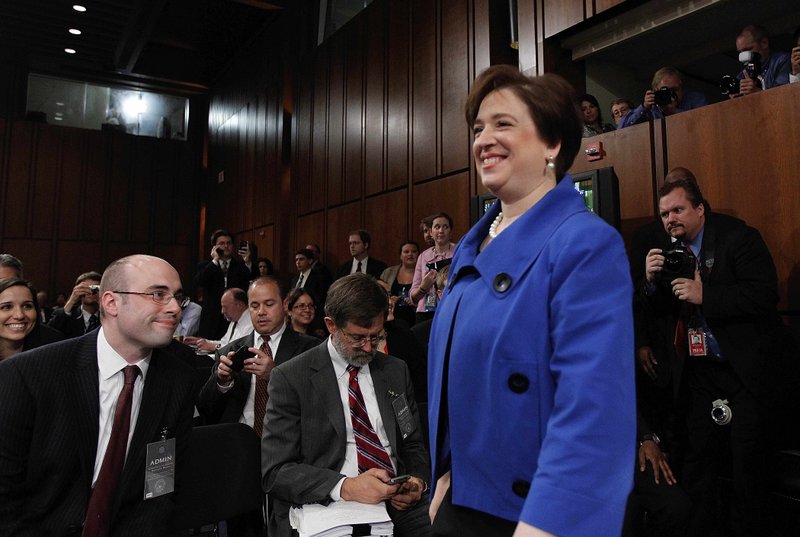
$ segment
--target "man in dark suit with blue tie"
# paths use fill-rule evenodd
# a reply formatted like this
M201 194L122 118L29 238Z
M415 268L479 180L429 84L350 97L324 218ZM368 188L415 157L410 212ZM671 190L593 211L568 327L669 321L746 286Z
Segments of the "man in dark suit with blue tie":
M295 534L289 524L289 506L346 500L369 504L386 502L388 513L394 524L394 535L400 537L423 537L429 534L430 526L425 495L430 477L429 456L423 440L410 372L403 361L376 351L376 347L385 336L383 325L388 306L388 296L375 279L363 274L352 274L336 281L329 290L324 319L331 336L320 345L275 368L271 374L262 448L263 485L271 503L269 526L269 537L289 537ZM410 479L399 485L389 483L390 477L410 473Z
M179 479L186 438L190 429L194 403L193 370L186 364L188 348L171 340L181 316L181 302L185 299L177 271L166 260L137 254L113 262L104 272L99 292L102 327L83 336L22 353L0 363L0 535L49 536L165 536L173 504L169 476ZM167 469L161 481L153 482L146 468L158 462L152 454L160 452L177 466L177 474Z

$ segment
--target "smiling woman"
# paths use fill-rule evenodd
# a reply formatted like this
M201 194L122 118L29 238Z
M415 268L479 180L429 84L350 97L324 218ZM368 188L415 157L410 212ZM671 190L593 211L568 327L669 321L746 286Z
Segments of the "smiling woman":
M0 360L7 358L22 351L25 344L25 340L35 327L37 322L37 316L34 293L26 281L19 279L0 279Z

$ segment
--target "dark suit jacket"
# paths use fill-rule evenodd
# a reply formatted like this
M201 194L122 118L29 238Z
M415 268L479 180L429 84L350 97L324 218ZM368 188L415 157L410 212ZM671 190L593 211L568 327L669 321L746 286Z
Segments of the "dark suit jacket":
M76 304L68 315L63 308L57 308L54 312L47 325L58 330L63 333L65 338L72 338L84 335L86 328L83 318L81 306ZM99 309L97 313L99 319Z
M203 301L199 328L198 333L201 337L217 340L224 334L227 324L221 312L220 300L225 290L231 288L239 288L246 291L249 285L251 273L244 263L238 256L234 256L229 265L226 286L224 274L217 264L210 261L204 262L198 266L194 279L194 285L203 288Z
M219 362L219 356L238 349L243 346L252 347L255 339L255 331L251 334L233 341L217 351L216 362L206 383L201 390L198 405L198 412L203 416L205 424L228 423L235 423L239 421L251 388L251 375L243 372L234 373L234 386L226 393L221 393L217 387L217 380L216 373ZM281 364L317 345L320 341L310 336L296 333L287 326L280 341L277 352L274 358L276 366Z
M370 256L367 259L366 273L379 280L381 274L388 266L383 262ZM347 262L342 264L337 270L336 279L349 275L352 268L352 257Z
M728 360L739 378L754 393L759 393L767 335L777 322L776 310L778 299L776 270L770 253L759 232L736 218L711 213L707 216L701 251L699 256L703 274L703 297L702 312L712 332L718 341L723 357ZM668 355L676 392L684 365L671 347L676 321L680 311L680 304L667 286L660 285L648 300L648 307L652 307L653 322L650 327L650 335L664 356Z
M47 325L38 323L25 339L24 342L23 350L28 350L46 345L55 342L62 341L64 337L63 333L58 330Z
M89 500L99 432L99 389L97 358L97 331L84 336L21 353L0 363L0 535L40 537L76 535L80 534ZM113 508L111 536L164 536L173 503L171 494L144 501L144 475L147 443L160 439L160 431L164 428L177 439L177 477L179 486L182 455L191 424L194 401L192 395L193 371L183 363L182 353L192 352L182 344L172 343L167 347L153 351L145 383L138 418Z
M346 442L345 415L330 355L327 350L327 341L273 370L270 382L264 434L262 441L262 470L264 488L273 503L269 523L269 537L289 537L291 533L288 515L290 505L330 501L329 493L343 476L339 471L344 461ZM410 373L403 361L377 352L369 367L375 389L381 416L392 450L398 461L398 474L411 474L429 482L429 458L421 432ZM392 408L392 393L405 395L417 426L407 438L403 439Z

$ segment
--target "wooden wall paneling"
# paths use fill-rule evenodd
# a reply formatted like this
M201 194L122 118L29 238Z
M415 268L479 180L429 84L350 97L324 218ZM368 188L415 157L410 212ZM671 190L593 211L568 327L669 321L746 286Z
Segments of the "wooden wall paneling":
M365 192L367 196L380 192L385 188L384 150L386 141L385 132L386 90L386 2L374 2L366 10L365 81L364 122L364 158Z
M408 194L407 189L400 189L369 198L365 201L365 222L372 239L372 243L370 247L370 255L383 261L391 266L399 263L399 254L398 250L401 243L409 239L407 235L408 223Z
M519 67L521 71L529 75L539 74L540 70L540 63L539 59L541 39L540 27L540 23L537 19L537 15L541 11L536 9L542 0L517 0L517 5L519 52Z
M469 56L469 33L468 29L470 2L466 0L452 0L442 2L441 29L441 127L439 131L441 152L441 173L445 174L469 168L470 152L469 130L464 120L463 108L469 89L470 77Z
M582 140L581 147L570 172L575 173L604 167L613 166L619 181L621 228L621 234L628 240L636 228L654 218L653 205L653 158L651 152L651 141L650 126L645 123ZM585 152L587 143L602 142L606 155L601 161L587 162Z
M154 172L154 161L157 154L156 140L152 138L136 137L134 142L128 146L131 152L131 166L133 173L131 177L129 208L128 213L129 218L128 223L129 241L147 244L151 241L150 229L156 218L152 201L152 196L154 184L153 176ZM119 240L111 236L111 241Z
M344 134L344 161L343 172L344 200L351 200L361 198L364 173L363 159L364 155L364 83L364 63L365 49L370 46L367 41L365 18L361 16L350 22L349 31L343 40L346 45L344 51L345 92L343 105L345 117Z
M601 13L624 2L626 0L593 0L595 6L594 15Z
M79 235L82 221L79 211L81 207L86 205L86 201L82 195L82 187L85 183L85 178L93 173L99 175L101 187L104 187L105 168L103 160L104 148L101 141L100 132L92 131L80 131L76 129L68 135L63 137L61 177L59 182L53 185L54 190L57 194L57 205L54 212L57 223L51 238L77 239ZM102 208L103 200L101 196L97 207Z
M54 257L48 261L58 267L53 279L54 287L57 292L64 292L68 298L74 286L77 276L88 271L96 271L102 273L107 265L104 261L104 256L102 252L103 244L99 241L70 241L64 240L57 243ZM113 260L123 256L107 257ZM113 255L110 247L108 255Z
M180 243L189 244L188 236L177 235L177 221L191 216L185 207L193 207L189 195L183 196L181 191L180 168L181 163L178 142L164 141L154 146L153 195L152 194L153 218L150 224L151 241L155 245L175 244ZM188 169L183 173L191 173Z
M386 131L387 189L407 185L409 181L410 101L411 60L410 21L410 3L404 2L387 1L388 7L387 80L387 120Z
M32 185L35 172L35 148L36 124L22 121L15 121L11 127L10 155L13 155L8 166L8 180L4 196L2 201L4 217L4 237L27 237L28 225L30 214L29 207Z
M357 197L352 195L352 189L344 189L344 182L352 179L343 176L344 124L344 116L346 104L346 98L344 85L346 80L344 54L345 45L343 41L347 33L336 33L328 40L329 56L329 73L328 130L327 135L328 203L333 204L341 202L351 201ZM345 197L345 194L351 194L350 198ZM356 179L360 183L360 177ZM352 28L351 24L348 28Z
M110 240L117 241L129 240L131 230L131 212L134 205L135 197L132 192L133 170L131 143L126 135L119 134L113 137L109 176L107 205L105 209L104 219L108 219L108 226L105 234ZM82 238L91 240L94 233L90 226L85 224ZM87 224L89 219L89 212L87 208Z
M469 66L469 81L471 86L471 82L477 75L491 64L491 56L490 45L491 41L490 32L490 22L489 17L491 0L470 0L470 4L471 10L467 26L468 32L468 38L469 58L471 62ZM518 4L529 3L533 0L518 0ZM521 24L518 20L518 29L521 28Z
M271 152L267 148L267 142L271 139L268 134L269 130L268 111L268 99L266 95L260 94L255 98L255 118L253 132L252 174L253 216L253 227L263 226L270 221L269 216L272 209L268 194L269 175L267 162Z
M585 9L584 0L543 0L544 28L544 38L550 37L581 22L585 19Z
M303 248L310 243L318 244L323 251L321 253L323 263L327 261L327 257L323 243L325 238L323 234L325 225L325 213L321 211L306 215L297 218L297 223L296 240L292 250L292 254L298 249Z
M694 172L704 194L714 211L731 214L743 219L762 233L777 267L782 308L800 309L800 215L800 198L797 194L797 163L800 159L800 111L796 105L800 98L800 84L790 84L741 99L731 100L672 116L667 121L669 167L686 166ZM750 125L758 125L758 136L736 136L744 117Z
M255 241L258 247L259 257L265 257L272 261L273 265L277 267L278 252L276 252L275 246L274 225L269 225L260 227L255 230Z
M24 277L31 282L37 290L47 291L51 300L55 299L54 291L56 287L53 278L64 270L55 263L56 259L53 254L52 244L49 239L34 239L27 238L3 238L2 253L9 253L17 257L22 261L24 270ZM64 288L65 292L73 290L70 284L68 288ZM71 279L74 284L76 273ZM73 257L81 257L76 255L73 250Z
M115 133L104 133L96 131L83 131L80 136L87 140L80 156L83 160L86 171L76 186L79 197L73 205L67 200L58 200L61 206L59 222L72 218L78 224L75 235L63 235L59 233L59 237L97 241L110 234L110 226L97 224L101 222L108 223L110 218L117 219L125 218L124 208L127 204L127 192L114 182L119 176L115 173L118 167L127 165L127 159L118 163L114 158L114 149L126 135ZM118 190L112 191L112 186L116 186ZM76 137L78 130L73 131ZM117 232L120 228L114 228Z
M61 143L66 131L62 128L49 129L40 127L37 131L37 139L35 159L36 163L31 192L32 196L30 209L30 237L40 239L51 238L56 224L55 215L57 188L60 177Z
M362 210L360 202L355 202L328 209L326 215L327 219L326 238L327 249L329 254L327 263L335 276L335 271L338 266L349 259L352 259L349 254L348 237L350 231L361 228Z
M435 177L438 171L437 161L438 149L438 129L441 110L437 96L437 85L440 61L438 27L441 21L440 7L441 1L432 2L428 0L412 0L411 5L412 29L412 107L411 144L412 178L416 182Z
M426 216L441 211L448 213L453 219L453 243L469 229L469 208L470 196L469 173L464 172L458 174L417 185L414 185L412 195L412 217L411 222L416 223ZM419 234L416 239L420 239Z
M292 189L294 193L293 198L298 214L305 214L313 210L324 207L324 183L320 181L313 181L311 176L312 114L313 102L311 88L311 81L302 75L308 72L308 67L304 65L298 68L299 72L296 77L295 90L295 103L292 121L293 142L292 173ZM315 196L313 188L319 184L322 195Z
M167 261L175 268L179 275L184 290L188 290L192 282L196 265L196 261L193 257L191 245L186 244L156 244L152 250L152 255L159 257Z
M242 229L251 229L260 223L258 215L258 207L256 193L260 186L255 174L255 158L257 151L257 140L256 131L258 127L258 98L254 97L248 104L246 110L246 119L243 130L245 133L242 159L244 166L242 177L244 197L240 203L243 207L242 211L244 218Z
M256 219L256 225L262 226L276 222L278 211L278 189L279 179L282 162L282 124L283 106L279 99L275 88L268 88L265 103L265 118L266 122L263 128L265 140L265 166L261 175L255 179L261 192L259 198L262 204L260 208L261 215Z
M338 203L341 199L341 192L328 189L328 160L327 156L328 122L328 70L327 49L323 47L318 47L314 63L313 102L312 156L311 182L322 182L322 189L325 194L322 198L323 204Z

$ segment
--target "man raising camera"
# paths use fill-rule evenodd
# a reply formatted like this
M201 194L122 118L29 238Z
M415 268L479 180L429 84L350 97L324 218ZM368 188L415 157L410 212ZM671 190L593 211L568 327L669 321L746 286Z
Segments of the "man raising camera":
M790 55L785 51L770 51L769 34L766 28L758 25L748 25L742 29L736 39L736 47L740 55L740 61L744 63L752 62L759 66L753 77L747 68L737 75L740 80L738 95L729 95L733 97L747 95L789 83ZM755 57L741 55L746 52L755 53Z
M684 409L687 442L682 481L694 504L688 536L708 536L714 521L725 520L712 509L716 504L714 487L720 461L731 459L733 484L731 528L739 535L765 535L763 480L765 469L760 401L762 394L763 358L761 350L768 331L777 321L776 307L778 299L776 270L770 254L758 231L735 218L720 218L708 211L698 185L687 180L663 185L659 193L659 214L672 243L649 250L645 262L644 297L651 314L651 330L658 331L662 345L675 347L662 355L675 384L679 407ZM728 406L732 419L725 424L713 418L712 409L717 401ZM721 451L721 445L729 450L727 458Z
M627 114L619 123L618 128L622 128L652 119L660 119L673 114L707 105L707 100L701 93L693 91L685 91L683 87L683 80L680 71L672 67L663 67L654 74L650 90L646 91L642 104Z

